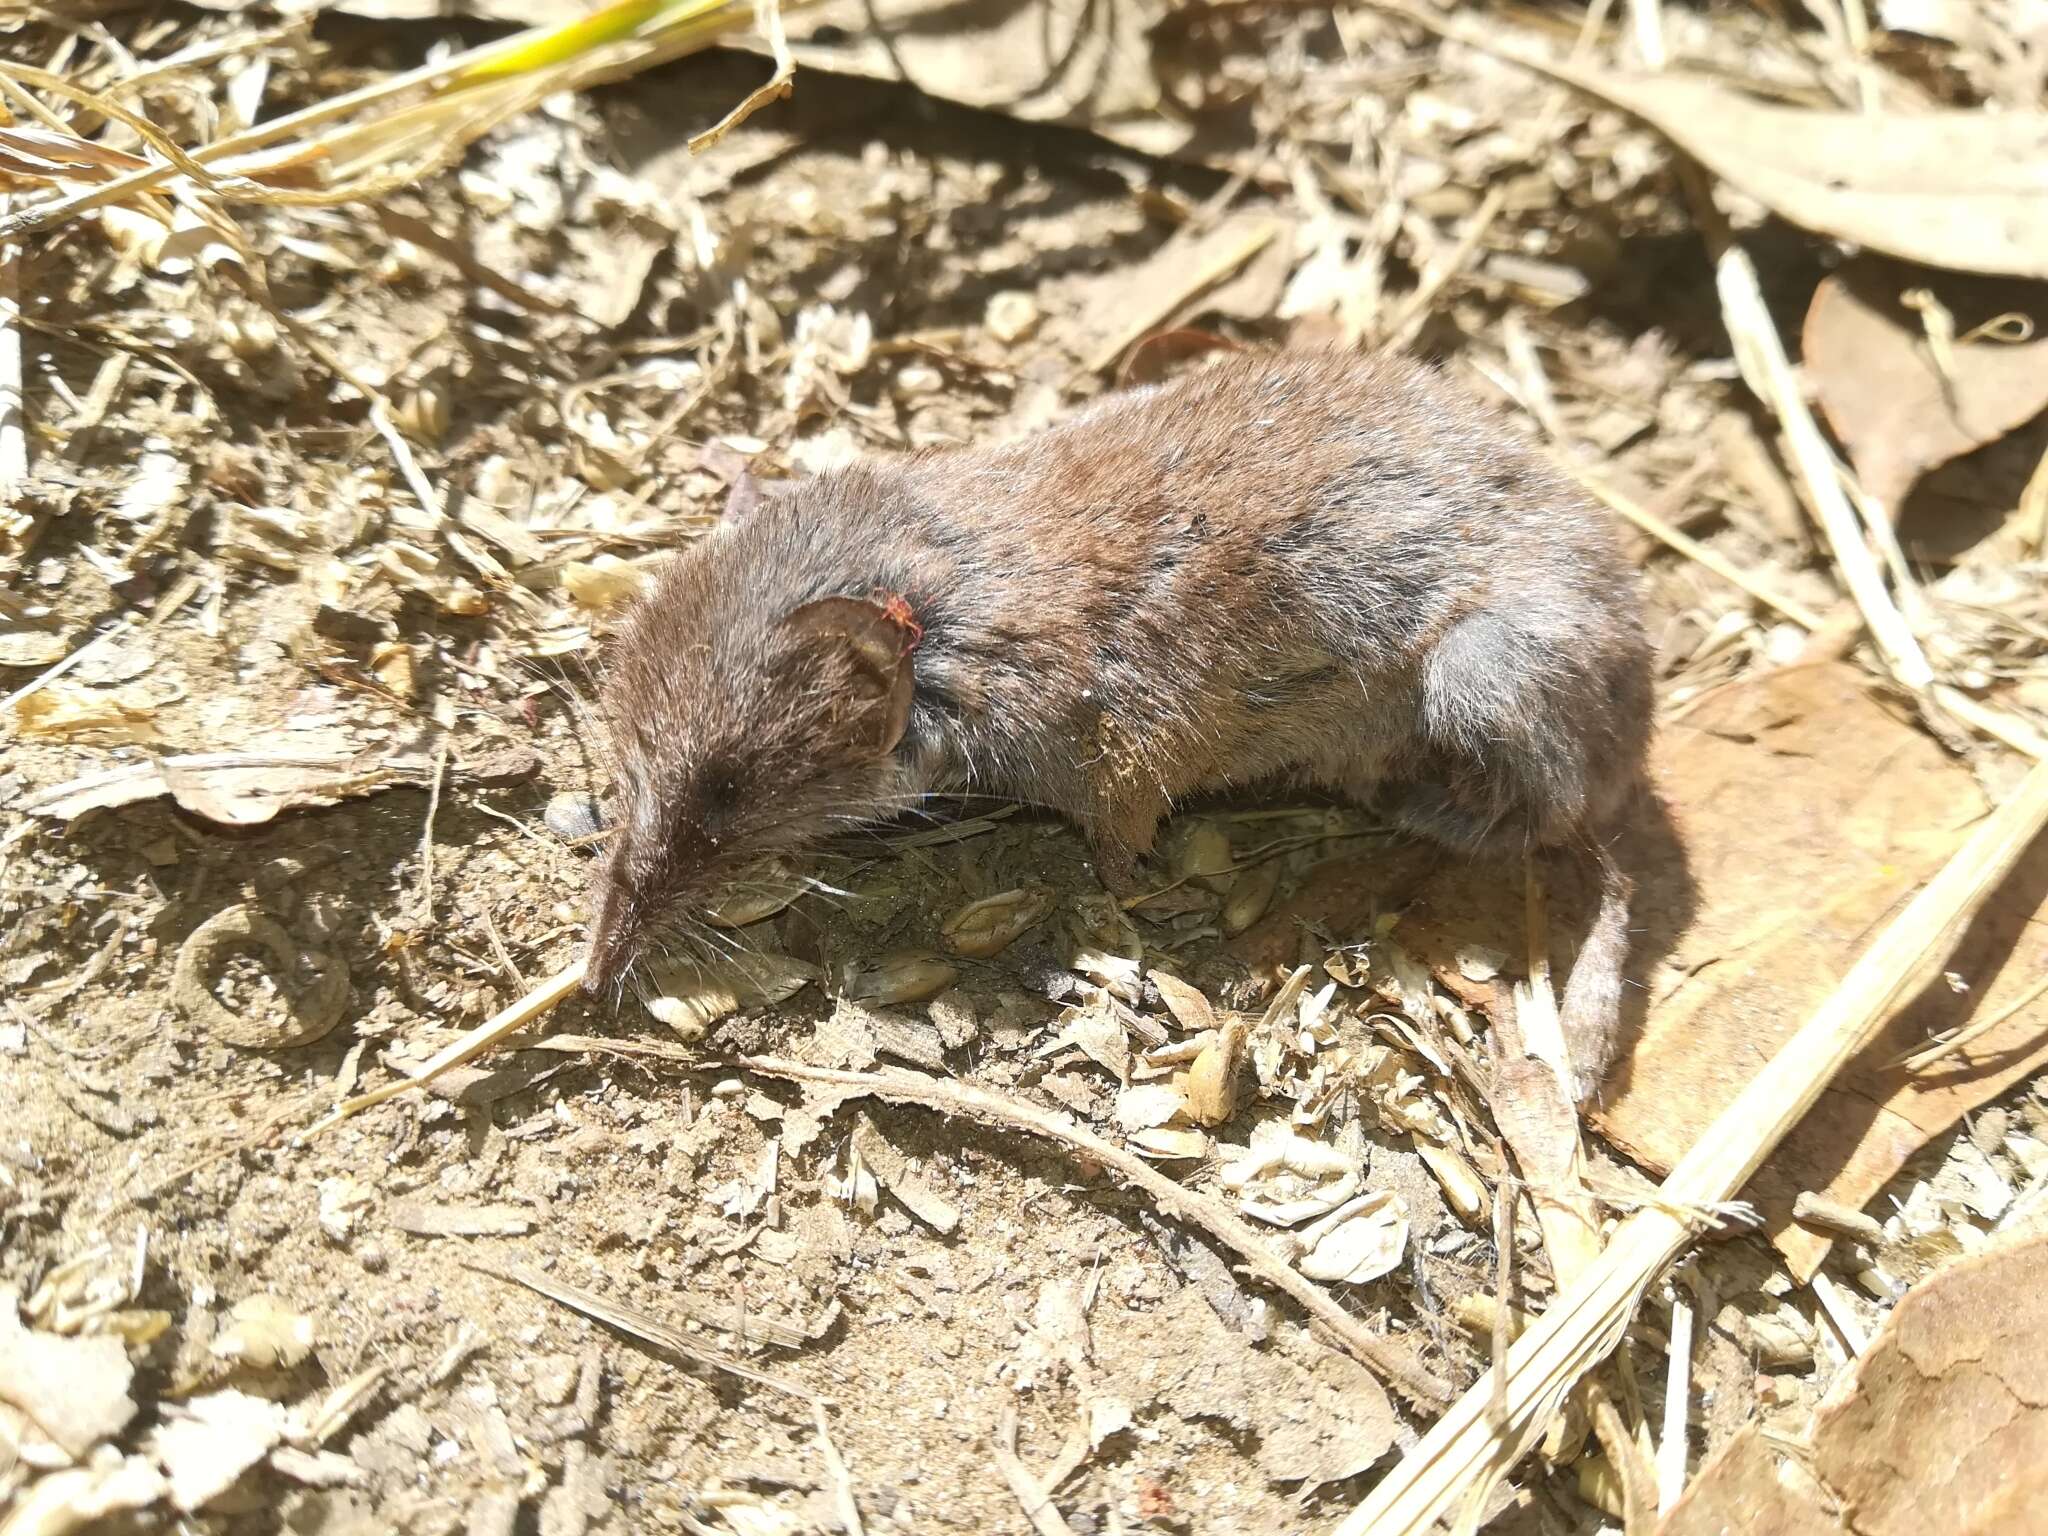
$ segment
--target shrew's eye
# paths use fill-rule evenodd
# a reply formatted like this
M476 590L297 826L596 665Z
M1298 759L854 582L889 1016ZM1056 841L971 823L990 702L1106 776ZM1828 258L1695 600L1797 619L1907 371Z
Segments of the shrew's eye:
M729 816L739 805L740 791L736 776L727 769L707 774L702 798L708 820L717 820Z

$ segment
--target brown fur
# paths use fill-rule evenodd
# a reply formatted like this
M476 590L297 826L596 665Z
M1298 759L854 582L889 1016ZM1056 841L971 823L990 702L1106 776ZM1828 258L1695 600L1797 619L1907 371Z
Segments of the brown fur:
M1169 808L1194 792L1276 778L1330 787L1375 807L1401 827L1466 852L1575 844L1602 864L1603 904L1567 988L1564 1015L1585 1087L1608 1064L1618 1003L1630 884L1603 848L1640 781L1652 702L1637 594L1604 515L1489 412L1426 369L1402 360L1326 354L1242 355L1175 384L1112 396L1063 425L1011 444L870 461L764 493L738 490L725 525L670 564L613 647L605 694L619 769L620 832L597 878L590 976L597 987L617 980L665 913L702 907L723 882L764 854L801 851L838 828L890 818L932 793L973 790L1056 808L1087 830L1104 882L1125 890ZM820 627L820 599L859 599Z

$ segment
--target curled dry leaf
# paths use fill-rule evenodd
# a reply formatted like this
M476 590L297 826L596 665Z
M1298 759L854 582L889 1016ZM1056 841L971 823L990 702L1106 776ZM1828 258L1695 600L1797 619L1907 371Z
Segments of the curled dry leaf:
M1265 915L1277 891L1281 874L1280 861L1270 858L1239 873L1230 888L1222 910L1222 925L1226 934L1234 936L1247 930Z
M580 606L603 612L623 607L638 597L644 589L647 577L638 567L612 555L601 554L588 562L569 562L561 571L562 587L572 600Z
M1170 973L1154 969L1148 973L1151 981L1158 990L1175 1020L1188 1030L1196 1032L1214 1029L1217 1024L1216 1014L1205 995L1198 989Z
M398 699L411 700L416 692L416 656L413 646L399 641L383 641L374 646L368 659L370 673Z
M1220 1125L1234 1116L1247 1044L1254 1040L1264 1049L1300 1000L1312 971L1307 965L1296 968L1255 1025L1241 1014L1227 1020L1213 1041L1197 1055L1181 1085L1188 1102L1188 1116L1201 1125Z
M1311 1278L1336 1283L1362 1284L1386 1275L1399 1265L1406 1252L1410 1225L1406 1209L1398 1195L1388 1190L1373 1190L1337 1208L1300 1235L1305 1248L1298 1267Z
M1179 1090L1167 1084L1136 1084L1119 1092L1115 1101L1114 1118L1119 1128L1129 1134L1164 1126L1183 1111L1185 1102Z
M1203 819L1192 822L1179 839L1173 862L1173 872L1178 879L1197 881L1220 893L1229 888L1234 862L1230 839L1226 830L1215 821Z
M1201 1051L1189 1068L1182 1083L1189 1118L1199 1124L1213 1126L1224 1124L1236 1114L1237 1083L1242 1057L1242 1050L1233 1050L1226 1036L1213 1041Z
M1470 1227L1484 1227L1489 1222L1491 1203L1486 1185L1477 1172L1460 1153L1418 1135L1413 1140L1418 1155L1442 1187L1448 1204L1457 1216Z
M1033 1054L1040 1059L1070 1048L1077 1048L1092 1061L1112 1074L1121 1083L1129 1081L1131 1073L1131 1052L1122 1008L1106 994L1097 994L1090 1002L1067 1010L1062 1017L1062 1028L1057 1036Z
M941 926L941 941L950 952L973 958L988 958L1000 952L1051 913L1055 898L1050 887L1035 886L1011 890L969 903L951 914Z
M1845 446L1865 488L1894 514L1922 473L1998 439L2048 407L2048 338L2039 323L2048 317L2048 290L2037 284L1956 277L1867 256L1848 263L1819 283L1805 319L1802 343L1804 369L1815 387L1830 427Z
M775 952L752 952L730 958L715 965L666 959L649 963L643 1001L649 1012L687 1039L696 1037L712 1023L744 1008L783 1002L807 985L823 978L818 966Z
M1157 1160L1190 1160L1205 1157L1209 1148L1209 1138L1200 1130L1158 1127L1134 1133L1129 1140L1130 1148L1140 1155Z
M859 1147L850 1141L845 1150L842 1166L838 1172L827 1171L821 1180L821 1189L827 1198L870 1217L878 1208L880 1185L864 1161Z
M232 1325L214 1340L211 1353L256 1369L294 1366L304 1360L316 1340L314 1321L268 1293L257 1293L243 1299L231 1310Z
M726 928L740 928L759 922L784 910L806 890L805 882L785 861L773 858L739 880L704 913L705 920L715 926Z
M0 666L22 668L48 666L62 660L75 644L61 633L32 625L0 621Z
M1284 1123L1267 1121L1255 1129L1247 1152L1220 1170L1221 1185L1240 1195L1240 1208L1248 1215L1274 1226L1290 1226L1330 1213L1357 1195L1363 1182L1358 1157L1340 1149L1295 1135Z
M903 950L889 953L866 965L852 964L841 975L841 990L854 1001L887 1006L929 1000L947 989L959 976L958 969L939 957L923 951Z

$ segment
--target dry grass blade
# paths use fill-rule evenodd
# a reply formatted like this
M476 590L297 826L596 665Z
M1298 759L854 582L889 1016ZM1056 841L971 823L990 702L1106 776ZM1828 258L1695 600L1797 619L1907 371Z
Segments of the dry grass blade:
M1023 1464L1016 1447L1019 1425L1018 1409L1013 1404L1005 1406L992 1449L996 1462L1038 1536L1072 1536L1072 1529L1052 1503L1043 1483Z
M1902 1058L1899 1064L1916 1072L1924 1070L1998 1027L2030 1006L2048 990L2048 976L2044 976L2039 982L1994 1014L1973 1023L1949 1037Z
M782 22L779 0L756 0L757 17L770 46L775 68L770 80L752 92L710 129L693 137L689 142L690 151L697 154L719 142L728 133L768 103L787 96L791 90L794 68Z
M27 445L23 387L19 249L13 244L0 239L0 529L11 517L27 479ZM0 222L4 222L9 196L0 192Z
M1734 343L1738 365L1749 388L1770 408L1784 429L1811 508L1821 526L1842 576L1891 672L1903 686L1918 694L1933 684L1933 672L1918 639L1886 587L1883 568L1870 546L1862 523L1843 486L1843 472L1813 416L1768 309L1754 264L1733 238L1704 188L1692 200L1715 258L1717 284L1725 324Z
M1712 1125L1663 1182L1661 1206L1642 1209L1619 1228L1602 1254L1509 1349L1506 1423L1488 1422L1489 1389L1483 1382L1459 1400L1339 1528L1343 1536L1420 1536L1491 1468L1518 1458L1574 1384L1612 1350L1632 1317L1643 1290L1691 1238L1694 1223L1675 1212L1731 1199L1849 1060L1873 1038L1913 983L1928 980L1959 932L2048 822L2048 765L2040 765L1865 950L1839 986Z
M140 133L162 156L77 190L0 216L0 241L44 231L97 206L133 202L167 183L198 184L227 202L315 205L363 200L411 183L449 165L477 138L557 92L582 88L694 52L749 24L756 14L746 0L620 0L595 14L556 26L540 26L302 109L187 152L133 112L95 96L88 104ZM8 66L10 76L74 98L79 89L42 72ZM778 8L771 6L761 15L773 42L782 35ZM787 90L784 44L769 95ZM768 98L757 92L739 110L748 113ZM96 150L66 147L72 159ZM74 175L51 182L62 186L84 178Z
M1064 1117L963 1084L943 1081L910 1072L869 1073L832 1070L777 1058L747 1057L733 1063L744 1070L798 1082L814 1083L899 1103L913 1104L1012 1130L1022 1130L1074 1148L1150 1195L1161 1210L1189 1221L1237 1253L1256 1276L1290 1296L1357 1359L1418 1404L1434 1406L1448 1400L1447 1386L1338 1305L1328 1294L1277 1257L1257 1233L1217 1201L1168 1179L1147 1163Z
M308 1129L306 1136L317 1135L357 1113L405 1093L420 1089L447 1071L489 1051L502 1040L560 1003L581 983L585 967L580 960L548 980L468 1032L426 1062L415 1075L343 1101L330 1114Z
M813 1392L704 1347L684 1331L667 1326L640 1309L618 1304L584 1289L517 1266L498 1267L470 1260L467 1268L524 1287L675 1356L692 1366L723 1373L807 1402L819 1402Z
M1821 628L1821 617L1794 600L1776 593L1712 550L1565 458L1558 459L1561 464L1593 496L1635 526L1809 631Z

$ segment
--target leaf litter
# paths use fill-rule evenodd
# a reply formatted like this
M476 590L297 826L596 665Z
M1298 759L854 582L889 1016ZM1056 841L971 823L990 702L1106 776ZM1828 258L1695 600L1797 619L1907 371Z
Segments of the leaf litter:
M447 174L417 175L455 96L139 193L70 226L78 283L33 265L32 495L10 510L0 663L33 672L1 727L6 963L30 1107L8 1200L82 1212L107 1127L74 1107L162 1105L128 1132L187 1231L223 1233L221 1278L179 1253L154 1260L171 1310L141 1309L123 1277L65 1314L125 1357L160 1339L193 1384L140 1406L62 1465L15 1464L8 1515L77 1524L161 1500L208 1527L277 1475L292 1520L371 1510L409 1528L424 1487L544 1523L583 1521L595 1450L661 1502L679 1482L705 1491L661 1510L729 1528L921 1526L933 1470L957 1471L948 1510L981 1525L1194 1512L1248 1525L1329 1524L1456 1386L1485 1379L1488 1351L1444 1320L1485 1309L1502 1278L1540 1314L1566 1280L1531 1209L1556 1169L1504 1155L1521 1097L1497 1059L1503 992L1527 985L1520 870L1417 869L1354 821L1273 802L1183 818L1156 887L1127 911L1081 876L1069 833L1011 821L963 822L960 842L867 844L847 894L744 892L726 914L742 962L674 970L652 992L691 1045L620 1020L536 1043L522 997L567 1009L589 845L539 832L549 795L603 787L580 704L581 664L666 548L711 526L737 467L811 468L874 445L923 445L1029 427L1130 350L1133 369L1199 366L1203 345L1144 348L1161 325L1229 344L1394 340L1435 355L1540 425L1561 449L1642 490L1665 523L1821 616L1841 593L1798 509L1782 446L1722 429L1743 411L1710 301L1657 267L1692 236L1666 139L1807 228L1854 239L1931 191L1916 172L1957 135L2030 130L2008 53L1965 29L1932 55L1895 30L1867 55L1751 20L1665 8L1686 72L1653 82L1596 28L1572 77L1659 134L1545 78L1441 46L1406 22L1066 7L1020 47L1027 12L896 34L832 7L788 7L799 60L909 76L924 94L803 72L793 96L676 171L606 145L676 146L759 84L762 65L697 67L521 115L490 84ZM1670 715L1662 772L1690 854L1692 933L1648 979L1652 1030L1598 1122L1624 1153L1661 1165L1643 1128L1696 1125L1854 950L1845 943L1941 862L1971 817L2015 783L2012 762L1980 748L1967 768L1837 665L1838 691L1763 711L1715 693L1796 656L1805 639L1711 569L1647 553ZM1712 1396L1716 1435L1797 1422L1908 1285L1985 1242L2048 1174L2023 969L2027 902L1996 907L1893 1055L1951 1044L1950 1060L1864 1126L1837 1098L1764 1173L1782 1262L1752 1240L1693 1261L1718 1297L1688 1389ZM46 212L172 157L94 101L175 50L192 95L133 91L175 143L231 133L360 85L297 30L252 34L239 17L114 27L50 48L93 100L56 97L66 131L7 124L19 194L0 217ZM1952 281L1807 367L1861 486L1878 503L1953 447L1989 464L2030 447L2024 384L1978 412L1973 371L2028 357ZM771 1422L751 1400L714 1408L617 1336L681 1341L651 1315L548 1281L543 1303L509 1304L457 1256L521 1255L629 1284L704 1290L747 1343L858 1410L766 1472L715 1435L678 1434L716 1412L749 1429ZM242 903L351 978L348 1028L266 1056L200 1009L169 1013L165 937ZM1962 540L1912 616L1949 680L1991 710L2039 717L2039 625L2022 590ZM275 1114L285 1073L357 1095L364 1045L419 1047L370 1057L405 1075L461 1049L430 1050L469 1019L541 1050L295 1142ZM1731 874L1759 784L1805 803L1814 778L1861 791L1839 821ZM2038 231L2009 221L1957 250L1958 221L1893 225L1871 246L1975 270L2032 272ZM1879 374L1956 394L1955 432L1914 446L1830 379ZM1086 167L1019 128L986 141L891 115L961 101L1122 147ZM145 666L43 677L115 614ZM1823 157L1760 152L1793 126L1862 133L1842 185ZM1646 1196L1642 1175L1590 1140L1580 1178L1617 1212ZM1529 1471L1505 1502L1554 1515L1600 1481ZM1049 1350L1030 1387L997 1381L1019 1307ZM368 74L394 79L430 45L433 25L397 20ZM1779 941L1793 864L1833 949ZM775 1078L761 1049L814 1051L872 1081ZM1636 1433L1651 1435L1657 1362L1617 1394ZM349 1374L452 1325L392 1384ZM320 1384L314 1435L264 1371ZM1776 274L1788 289L1832 293L1811 248ZM575 1377L572 1403L523 1346L546 1339ZM1300 1324L1310 1318L1402 1387L1400 1410L1367 1369ZM64 1277L77 1248L37 1236L28 1264ZM1758 1025L1679 1028L1715 997ZM1578 891L1552 892L1552 943L1568 950ZM1633 1359L1657 1349L1669 1301L1639 1314ZM492 1451L517 1432L532 1461L510 1481ZM982 1437L1005 1439L1024 1484L988 1468ZM553 23L555 6L492 7L490 19Z

